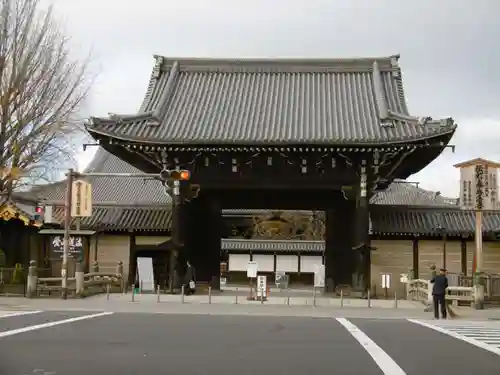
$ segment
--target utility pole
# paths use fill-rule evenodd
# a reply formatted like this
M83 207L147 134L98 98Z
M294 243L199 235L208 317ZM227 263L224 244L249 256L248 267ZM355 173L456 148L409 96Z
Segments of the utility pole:
M68 262L70 243L71 212L72 204L72 187L75 173L73 169L69 169L67 175L67 181L65 203L64 231L63 248L63 258L61 270L62 285L61 295L62 299L67 299L68 293L68 273L67 275L68 267Z

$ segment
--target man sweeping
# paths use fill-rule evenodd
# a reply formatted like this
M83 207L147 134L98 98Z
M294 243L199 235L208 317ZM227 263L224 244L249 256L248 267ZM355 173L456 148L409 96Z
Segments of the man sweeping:
M446 295L448 284L448 279L446 275L446 269L441 268L439 274L434 276L433 277L430 282L433 284L433 291L432 289L433 301L434 315L435 319L439 319L439 309L441 312L441 317L446 320L447 316Z

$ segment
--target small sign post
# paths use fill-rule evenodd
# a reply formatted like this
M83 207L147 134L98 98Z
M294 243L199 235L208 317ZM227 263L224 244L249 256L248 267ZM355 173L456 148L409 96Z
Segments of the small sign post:
M276 271L275 276L275 283L276 287L280 289L280 291L283 289L288 287L288 278L285 271Z
M404 292L405 296L407 296L408 290L409 275L405 273L401 273L403 274L400 274L400 282L403 284L404 288Z
M253 278L257 278L258 268L258 263L254 261L249 261L247 264L247 276L249 279L250 293L248 297L246 298L249 300L253 300L255 299L253 295Z
M317 288L324 288L325 286L325 266L323 265L317 265L315 269L314 276L314 287Z
M388 290L390 289L391 279L391 275L389 274L383 274L381 275L382 279L381 285L384 290L384 294L386 299L388 298Z
M267 277L262 275L259 275L257 278L257 296L261 301L267 299Z

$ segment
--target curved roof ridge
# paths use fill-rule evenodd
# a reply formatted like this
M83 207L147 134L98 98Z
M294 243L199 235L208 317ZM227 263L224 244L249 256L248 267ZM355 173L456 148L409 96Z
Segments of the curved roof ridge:
M397 62L391 61L394 68L392 78L397 80L397 89L401 108L397 109L390 108L387 98L388 94L384 85L380 67L378 61L374 60L372 68L373 82L373 86L375 93L376 104L378 109L381 126L386 127L394 127L398 121L416 126L425 126L436 129L442 133L451 132L455 130L457 126L451 117L435 120L429 116L413 116L408 113L407 105L402 84L401 70Z

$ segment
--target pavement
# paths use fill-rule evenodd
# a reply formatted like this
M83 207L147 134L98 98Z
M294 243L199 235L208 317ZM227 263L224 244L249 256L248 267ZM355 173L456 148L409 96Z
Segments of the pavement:
M282 373L292 375L335 373L345 375L418 375L434 373L498 375L500 366L500 351L497 340L500 322L484 321L438 321L425 319L291 316L227 315L158 313L146 312L33 311L12 309L0 311L0 373L11 375L77 375L121 373L126 375L171 374L234 374L245 375Z

